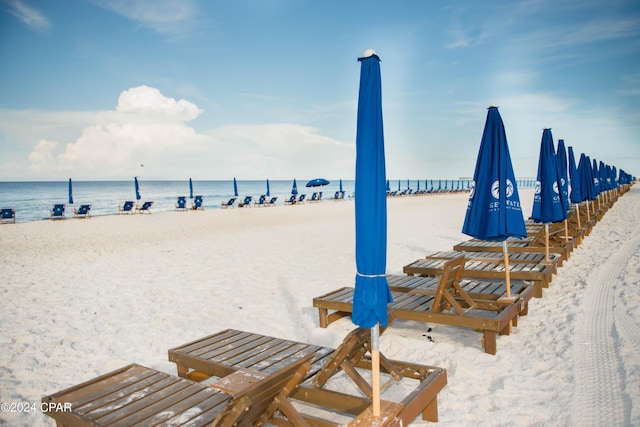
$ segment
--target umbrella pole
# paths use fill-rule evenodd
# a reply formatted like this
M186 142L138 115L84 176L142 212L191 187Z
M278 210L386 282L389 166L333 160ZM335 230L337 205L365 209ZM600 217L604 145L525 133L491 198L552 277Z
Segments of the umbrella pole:
M576 203L575 208L576 206L576 211L577 219L578 229L581 229L580 214L579 207L579 203Z
M549 224L547 223L545 223L545 262L547 263L551 262L549 260Z
M510 271L509 262L508 249L506 240L504 240L503 243L503 251L505 267L505 276L506 286L507 298L511 298L510 279Z
M590 214L589 201L586 202L587 217L588 223L592 222L590 220Z
M371 340L372 346L371 350L372 360L372 383L373 417L379 417L381 412L380 409L380 369L379 346L379 325L377 324L371 328Z
M511 297L510 280L510 272L509 259L507 242L505 239L503 242L503 250L505 269L505 279L507 298L508 301L513 302ZM508 329L510 334L512 331L512 322L510 319Z
M569 238L568 220L569 219L565 219L564 221L565 231L565 243L568 244Z

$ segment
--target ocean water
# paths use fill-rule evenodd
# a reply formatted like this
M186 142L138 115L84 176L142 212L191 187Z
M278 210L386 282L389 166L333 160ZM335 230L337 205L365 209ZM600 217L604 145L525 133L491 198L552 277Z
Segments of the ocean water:
M0 208L15 208L17 222L21 222L48 219L50 211L54 204L66 203L66 218L73 218L73 208L78 209L81 204L91 204L91 216L117 215L119 206L123 205L125 201L137 201L133 179L129 181L72 181L73 204L68 203L68 181L44 182L0 182ZM174 211L178 196L187 196L187 207L191 205L188 180L180 181L146 181L139 178L139 188L141 199L137 202L140 206L146 201L153 201L152 212ZM220 208L222 201L227 202L234 194L233 181L201 181L193 180L193 195L203 196L205 210ZM238 201L249 195L256 199L266 192L266 180L262 181L237 181L239 197ZM290 196L293 180L269 180L271 197L278 197L276 205L284 205L284 200ZM305 188L306 181L298 181L298 190L300 194L307 193L309 198L314 191L323 191L323 199L331 198L339 188L339 179L326 186L318 188ZM354 182L343 180L343 188L348 198L353 194Z
M73 204L68 204L68 181L40 182L0 182L0 208L12 208L16 210L17 222L33 221L49 219L49 213L54 204L66 203L66 218L73 218L73 208L78 209L81 204L91 204L91 216L117 215L119 206L123 205L125 201L136 201L133 178L131 181L72 181ZM139 178L140 195L139 206L146 201L153 201L152 212L173 211L179 195L187 197L187 206L190 206L188 180L178 181L146 181ZM226 202L234 196L233 181L196 181L193 182L193 195L203 195L205 209L219 209L222 201ZM256 199L261 195L266 193L266 180L262 181L237 181L238 185L239 201L249 194ZM271 197L278 197L276 204L281 206L291 193L293 180L275 180L269 182ZM297 180L298 192L309 197L315 191L323 191L323 199L330 199L339 189L339 180L332 180L329 185L317 188L305 188L306 180ZM467 188L468 180L420 180L420 189L448 189ZM390 180L390 191L409 188L416 190L418 186L416 180ZM343 180L343 188L347 198L353 197L355 181L351 180ZM527 182L519 182L519 186L527 186Z

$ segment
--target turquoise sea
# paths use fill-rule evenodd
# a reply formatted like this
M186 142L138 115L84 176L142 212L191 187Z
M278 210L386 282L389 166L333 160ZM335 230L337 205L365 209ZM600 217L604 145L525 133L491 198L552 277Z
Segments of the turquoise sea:
M16 210L17 222L31 221L49 219L49 213L54 204L66 203L66 217L73 218L73 208L79 208L81 204L91 204L91 216L116 215L119 207L127 200L136 201L133 178L131 181L72 181L73 205L68 202L68 181L38 182L0 182L0 208L12 208ZM146 201L153 201L152 212L173 211L179 195L189 198L189 180L173 181L147 181L139 178L139 184L141 199L137 202L141 205ZM205 209L215 209L234 196L233 181L201 181L193 180L193 195L203 195ZM239 200L250 194L255 199L266 192L266 181L244 181L238 180ZM277 205L282 205L291 193L293 180L275 180L269 182L271 197L278 196ZM323 199L331 199L339 188L339 180L331 180L329 185L316 188L305 188L306 180L297 180L299 194L306 193L309 198L314 191L323 191ZM420 189L438 188L447 189L465 188L468 184L468 180L420 180ZM390 191L410 188L415 191L418 187L418 180L390 180ZM354 187L354 180L343 180L342 184L347 198L353 197ZM518 186L527 186L528 182L519 182Z

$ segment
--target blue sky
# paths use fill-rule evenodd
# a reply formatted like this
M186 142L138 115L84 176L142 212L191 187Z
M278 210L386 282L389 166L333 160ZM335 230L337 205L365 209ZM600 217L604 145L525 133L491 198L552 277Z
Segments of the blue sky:
M322 177L352 179L354 174L357 95L360 69L357 59L368 47L376 50L381 60L387 175L391 179L454 178L472 176L488 105L499 105L517 177L535 177L543 127L551 127L555 142L563 138L568 147L636 175L640 173L640 4L635 0L422 1L266 0L211 1L199 0L0 0L0 180L128 179L135 174L150 179L281 179Z

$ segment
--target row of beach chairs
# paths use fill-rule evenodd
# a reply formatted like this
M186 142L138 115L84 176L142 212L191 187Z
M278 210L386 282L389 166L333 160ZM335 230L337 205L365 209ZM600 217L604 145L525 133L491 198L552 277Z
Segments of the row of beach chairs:
M365 377L372 368L370 330L358 328L349 333L337 349L231 329L227 329L168 350L168 361L175 363L177 376L135 364L131 364L91 380L42 398L46 414L55 419L57 425L128 425L257 426L269 425L286 426L403 426L411 424L418 416L427 421L438 421L437 395L447 385L447 373L443 368L388 359L381 353L379 361L383 379L380 416L373 418L372 389ZM527 314L529 299L542 296L541 289L548 285L557 268L567 259L579 236L583 238L617 198L617 193L580 221L580 226L566 227L552 239L553 255L541 252L536 244L540 225L527 224L532 238L510 256L511 298L505 297L504 265L501 261L501 246L473 244L469 249L434 253L425 257L427 264L411 263L404 267L405 275L388 275L388 281L394 300L389 306L390 321L410 320L464 327L482 331L484 352L496 354L496 335L507 335L518 322L518 318ZM313 306L319 310L321 328L352 313L353 288L344 287L313 300ZM338 377L353 381L353 391L335 390L330 381ZM398 382L404 393L401 397L395 388L391 394L384 392Z
M388 275L387 280L394 300L389 306L389 319L408 320L470 328L482 332L482 346L487 354L497 354L497 335L508 335L512 327L518 325L518 317L528 314L528 302L533 297L542 298L544 288L548 287L554 275L597 222L622 193L628 190L628 186L603 196L596 202L582 203L579 214L571 210L567 222L550 224L548 250L544 225L526 221L528 237L524 239L508 239L510 283L510 297L506 293L505 268L502 242L491 242L472 239L455 245L452 251L435 252L403 266L403 275ZM313 299L313 306L318 309L320 327L326 327L331 323L352 314L354 287L343 287Z

